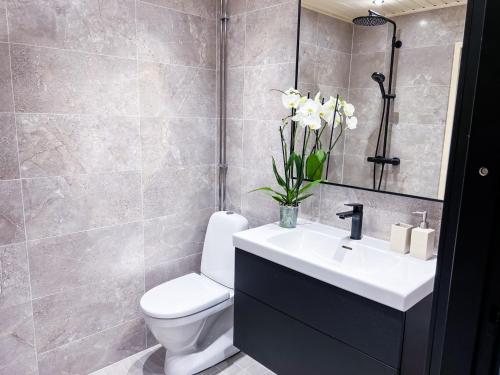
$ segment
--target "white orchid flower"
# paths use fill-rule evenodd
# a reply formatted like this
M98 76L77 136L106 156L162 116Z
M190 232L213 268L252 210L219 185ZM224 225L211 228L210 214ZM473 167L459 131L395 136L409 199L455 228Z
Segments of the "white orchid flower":
M337 112L337 116L335 118L334 128L337 128L340 124L341 126L342 121L342 117L340 113Z
M356 117L354 116L350 117L349 116L346 120L347 127L352 130L355 129L356 129L358 121Z
M333 121L335 111L336 103L337 102L336 98L330 97L330 99L322 105L321 114L321 116L325 122L329 125L331 125Z
M320 111L321 105L316 101L311 99L307 99L304 103L299 106L297 113L293 118L294 121L298 121L303 127L309 126L313 131L321 128L321 122Z
M345 103L344 107L343 105L344 114L349 117L352 117L355 111L355 107L351 104L349 103Z
M290 109L297 109L301 101L301 96L299 91L293 88L289 89L283 93L282 98L282 102L285 108Z

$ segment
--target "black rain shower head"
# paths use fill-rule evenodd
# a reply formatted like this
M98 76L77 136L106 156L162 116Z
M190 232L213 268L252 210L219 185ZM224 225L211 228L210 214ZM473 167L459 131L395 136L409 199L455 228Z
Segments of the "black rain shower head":
M363 26L378 26L383 25L387 23L387 18L376 15L371 15L371 14L368 16L363 16L354 18L352 22L356 25Z
M374 72L371 76L372 79L379 84L380 89L382 94L382 97L385 98L386 96L386 94L385 89L383 84L385 80L385 75L382 73L378 72Z

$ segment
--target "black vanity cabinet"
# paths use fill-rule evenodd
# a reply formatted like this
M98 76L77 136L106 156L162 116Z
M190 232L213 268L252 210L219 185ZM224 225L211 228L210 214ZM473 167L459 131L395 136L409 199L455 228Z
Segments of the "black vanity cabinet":
M236 249L235 298L235 318L234 345L279 375L318 375L327 374L350 375L419 375L424 373L432 296L429 295L408 311L403 312L359 296L244 251Z

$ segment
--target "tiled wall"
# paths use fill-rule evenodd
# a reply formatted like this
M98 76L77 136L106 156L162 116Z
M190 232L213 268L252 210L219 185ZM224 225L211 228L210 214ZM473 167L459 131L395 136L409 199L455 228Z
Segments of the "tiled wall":
M216 1L119 0L6 0L0 2L0 355L0 374L84 374L144 349L147 344L146 329L140 315L138 302L144 291L159 283L199 268L204 231L215 206L216 62Z
M228 132L228 208L241 212L248 218L253 226L275 220L277 211L274 203L260 192L248 193L251 189L272 183L271 156L282 157L279 139L279 127L281 120L288 112L281 107L280 93L270 90L292 87L294 83L295 69L296 39L298 5L297 0L229 0L228 55L227 120Z
M250 7L254 2L234 1L230 23L229 50L229 100L228 115L232 118L228 121L229 143L228 160L229 164L228 195L230 208L240 211L250 219L253 226L278 219L278 205L263 193L248 193L253 188L274 184L271 168L271 154L280 159L279 135L277 131L278 122L286 113L280 107L280 96L269 89L291 87L294 82L292 58L296 35L297 1L286 2L276 1L266 2L266 7L256 10ZM340 187L323 185L315 190L315 196L302 204L300 216L348 229L351 222L338 219L334 213L345 210L344 203L360 202L365 205L364 233L383 239L389 239L391 224L398 222L416 223L416 219L410 212L417 210L428 210L430 226L439 229L441 217L441 203ZM301 45L309 47L302 57L314 62L313 69L303 73L307 78L300 83L303 89L315 91L315 86L325 92L333 90L347 90L346 82L342 82L337 70L327 65L329 61L342 61L350 56L352 42L347 35L352 35L352 25L338 21L344 33L330 33L327 29L332 26L329 17L315 14L306 10L303 14ZM253 66L253 62L246 63L253 55L253 38L258 38L261 44L259 66ZM275 31L276 25L262 22L273 15L280 28L280 32ZM364 46L360 37L359 42L355 42L353 53L358 53ZM330 58L324 61L318 59L318 50ZM384 34L373 48L386 43ZM262 109L256 105L268 99L269 104ZM237 94L241 92L245 93L243 102ZM276 54L272 46L281 50L280 54ZM318 38L318 35L328 35L325 39ZM281 63L274 65L279 55ZM258 35L249 34L258 30ZM283 25L294 25L288 29ZM287 44L290 49L283 52Z

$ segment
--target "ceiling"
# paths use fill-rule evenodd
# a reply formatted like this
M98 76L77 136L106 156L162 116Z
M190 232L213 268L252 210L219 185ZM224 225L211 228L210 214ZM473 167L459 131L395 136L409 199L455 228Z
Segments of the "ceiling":
M349 21L358 16L362 16L367 15L368 9L372 9L386 16L395 16L453 6L462 5L466 4L468 0L385 0L383 5L378 6L373 4L373 0L302 0L302 6L323 13L342 19Z

